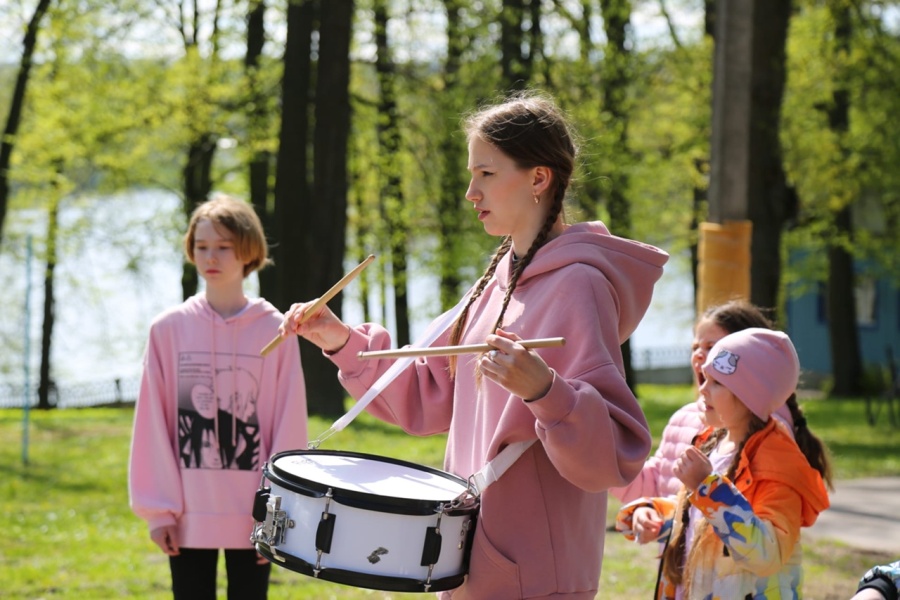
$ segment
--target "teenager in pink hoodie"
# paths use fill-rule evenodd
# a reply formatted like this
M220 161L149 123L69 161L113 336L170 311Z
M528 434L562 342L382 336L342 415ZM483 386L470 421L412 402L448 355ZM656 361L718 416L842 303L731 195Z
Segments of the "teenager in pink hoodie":
M307 420L305 386L297 344L284 344L263 359L259 352L278 330L284 316L264 299L247 299L242 288L245 277L268 263L266 242L260 221L250 205L234 198L218 197L200 205L192 215L184 242L185 253L205 282L205 290L158 316L151 325L140 392L136 406L129 470L129 488L132 510L149 525L151 538L169 558L174 599L215 599L218 549L224 549L228 578L228 599L266 599L271 564L257 554L250 540L254 495L259 486L263 462L274 452L307 446Z
M697 434L707 426L702 421L698 402L692 401L679 409L671 416L661 435L660 442L654 455L647 459L638 477L627 486L610 490L612 495L624 503L644 497L676 495L683 484L673 473L674 462L692 443ZM702 368L708 353L715 343L728 334L752 327L773 329L771 321L754 305L744 300L732 300L706 309L696 322L690 362L698 391L705 379ZM774 416L783 422L792 430L795 419L799 421L803 417L794 395L787 403L776 410Z
M652 442L644 415L625 381L620 345L631 335L646 311L668 255L657 248L611 235L601 222L566 225L562 208L577 157L572 131L554 102L538 94L523 94L475 113L466 120L471 180L466 194L486 232L502 241L456 322L433 345L487 343L495 349L482 355L421 357L404 370L367 408L372 414L415 435L449 433L444 468L465 479L479 470L510 443L537 440L495 483L483 491L467 577L461 587L442 593L443 598L484 600L559 598L593 600L597 594L603 552L608 488L626 484L639 472ZM357 352L391 348L389 332L375 323L350 328L325 307L300 324L311 302L292 306L282 327L320 346L340 369L340 381L354 397L361 397L391 364L391 360L358 360ZM517 343L522 339L564 336L565 346L530 350Z

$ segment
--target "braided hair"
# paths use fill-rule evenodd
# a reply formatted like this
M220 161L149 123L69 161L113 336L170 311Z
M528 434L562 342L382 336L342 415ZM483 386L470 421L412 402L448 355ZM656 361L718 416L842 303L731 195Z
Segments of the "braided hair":
M820 473L829 490L833 491L833 474L830 456L825 443L809 429L805 416L796 399L796 394L792 394L786 403L790 410L793 423L795 441L811 466Z
M465 118L464 130L468 139L479 138L495 147L522 169L528 169L540 166L547 167L552 173L549 191L550 204L544 224L526 253L515 261L500 313L491 331L501 328L508 304L522 274L537 252L546 242L553 226L563 211L563 205L575 166L577 148L573 133L562 111L550 98L528 91L511 96L501 103L483 108ZM471 305L481 296L501 260L512 248L511 236L505 236L495 252L451 330L450 345L460 343ZM450 356L450 375L456 375L456 356Z

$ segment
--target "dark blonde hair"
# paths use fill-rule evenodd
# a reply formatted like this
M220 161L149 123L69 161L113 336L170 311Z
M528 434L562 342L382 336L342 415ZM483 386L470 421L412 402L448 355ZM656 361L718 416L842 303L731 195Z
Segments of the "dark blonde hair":
M687 500L687 487L683 486L678 495L678 506L681 510L676 515L675 519L680 515L680 528L673 531L672 538L666 547L663 554L663 573L669 581L677 585L687 583L685 576L686 531L689 523L689 518L691 503ZM745 445L751 436L765 428L766 422L750 412L750 421L746 437L740 443L736 448L734 456L725 475L728 479L733 480ZM709 455L726 433L726 429L718 429L706 440L701 444L700 449L704 454ZM695 541L700 539L703 523L694 536Z
M204 219L208 219L221 234L222 228L229 233L235 246L235 254L239 260L245 262L243 273L245 278L251 273L272 263L268 256L268 249L261 221L250 204L227 195L219 195L200 204L192 213L183 242L184 253L189 262L194 263L194 247L197 224Z
M465 117L463 127L468 139L478 138L492 145L508 157L521 169L529 169L540 166L548 168L552 172L549 195L550 205L544 224L526 254L516 261L498 318L492 331L501 327L510 298L522 273L547 238L554 224L563 212L563 206L576 164L578 149L574 134L562 110L547 96L534 92L525 91L516 94L497 104L484 107ZM511 249L512 241L508 235L502 241L475 287L466 306L454 324L451 332L450 343L455 346L460 341L471 304L481 295L501 259ZM456 361L454 355L450 359L451 373L455 373Z

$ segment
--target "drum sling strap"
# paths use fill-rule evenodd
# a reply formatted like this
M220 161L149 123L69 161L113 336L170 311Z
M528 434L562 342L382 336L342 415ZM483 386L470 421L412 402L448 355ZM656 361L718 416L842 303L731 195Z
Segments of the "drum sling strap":
M355 571L319 567L321 555L330 553L336 518L330 516L327 503L315 537L317 557L314 563L298 557L277 554L276 547L282 543L285 529L289 518L281 506L281 496L271 496L264 484L266 476L265 472L254 504L253 517L258 522L251 539L264 556L282 562L284 566L318 578L365 587L394 591L424 592L456 588L462 583L467 567L458 573L432 580L432 571L439 560L442 546L441 523L442 518L456 519L478 507L479 498L486 488L499 479L504 473L537 439L510 443L480 470L467 478L465 488L456 498L442 505L439 511L437 524L427 529L421 556L421 566L429 568L425 581L398 576L366 575ZM414 361L415 357L401 357L392 364L346 414L338 419L322 434L308 444L309 450L317 450L322 441L342 430L408 366ZM429 347L456 320L468 301L471 290L455 307L435 320L413 347L422 348ZM460 548L470 544L474 531L474 515L461 531L466 542L460 541Z
M400 357L376 381L373 385L346 414L338 419L323 433L307 444L309 449L317 449L324 440L341 431L354 419L410 364L414 361L416 357ZM479 471L469 477L470 492L477 497L490 485L496 481L536 440L529 440L509 444L497 456ZM448 311L432 322L421 338L410 346L414 348L424 348L430 345L454 322L464 309L472 292L471 288L452 310Z

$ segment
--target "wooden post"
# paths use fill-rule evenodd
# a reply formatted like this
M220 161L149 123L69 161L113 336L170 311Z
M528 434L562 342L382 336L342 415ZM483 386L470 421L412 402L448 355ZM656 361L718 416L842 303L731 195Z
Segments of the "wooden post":
M709 197L709 222L699 224L697 310L699 315L707 307L732 299L750 297L750 276L752 223L748 220L748 202L750 186L750 165L753 63L754 0L719 0L716 4L714 66L712 104L712 128Z
M740 221L727 221L722 224L705 222L699 225L700 235L698 249L698 274L697 315L701 314L709 307L734 299L750 300L750 276L752 224L748 219Z

